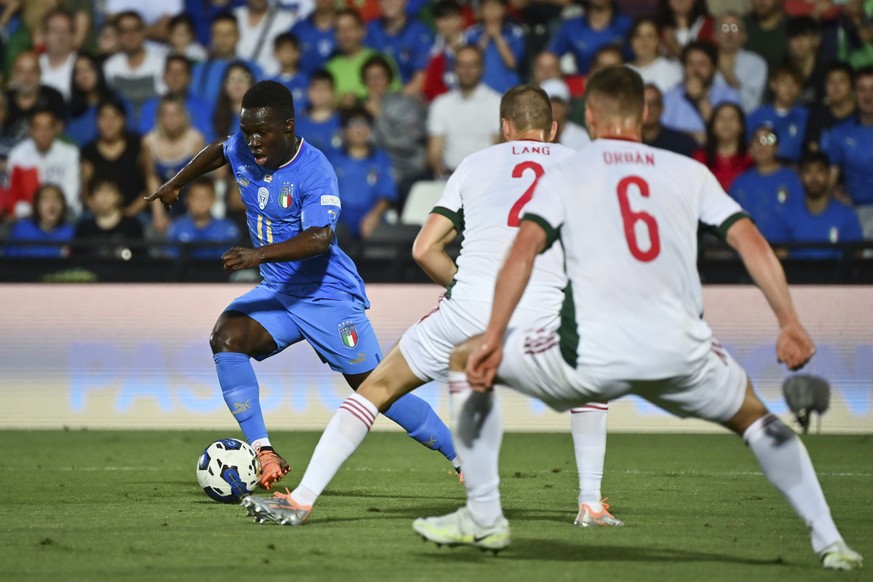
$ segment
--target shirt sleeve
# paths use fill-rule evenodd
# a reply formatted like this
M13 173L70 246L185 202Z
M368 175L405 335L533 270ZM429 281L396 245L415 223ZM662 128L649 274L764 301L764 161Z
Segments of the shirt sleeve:
M466 162L462 162L456 170L450 177L444 189L443 194L436 204L431 212L437 214L444 216L453 222L456 232L461 233L464 229L464 218L463 201L461 191L461 185L463 177L467 172L467 166Z
M324 167L312 174L312 178L303 184L301 195L301 230L306 230L313 227L319 228L329 226L334 229L341 210L341 204L336 175L331 167L325 162Z
M700 192L699 221L722 238L726 236L728 229L737 221L748 216L736 201L725 192L711 171L700 165L700 171L704 174Z
M538 181L531 201L525 206L522 220L531 221L537 224L545 231L547 237L546 250L559 238L560 229L565 220L566 211L561 192L567 192L572 190L565 187L559 173L553 170L543 175Z

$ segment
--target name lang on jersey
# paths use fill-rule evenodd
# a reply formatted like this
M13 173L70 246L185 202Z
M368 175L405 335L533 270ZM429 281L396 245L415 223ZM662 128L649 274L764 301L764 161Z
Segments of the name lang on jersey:
M550 147L547 145L512 145L512 155L537 154L550 155Z

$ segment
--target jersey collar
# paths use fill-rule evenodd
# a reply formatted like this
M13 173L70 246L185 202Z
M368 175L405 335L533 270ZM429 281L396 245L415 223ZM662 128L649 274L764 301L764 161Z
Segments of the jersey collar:
M294 156L287 162L279 166L276 170L281 169L286 167L293 163L299 156L304 146L304 138L300 136L300 144Z

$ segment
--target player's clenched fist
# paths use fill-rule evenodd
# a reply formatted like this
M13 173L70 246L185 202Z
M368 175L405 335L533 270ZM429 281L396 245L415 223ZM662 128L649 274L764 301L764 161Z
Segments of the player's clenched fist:
M253 248L233 247L222 255L223 266L224 270L230 272L257 267L261 261L259 252Z
M800 323L796 322L791 322L781 328L776 347L778 361L785 364L789 369L794 370L802 368L811 358L815 352L815 346L810 336Z

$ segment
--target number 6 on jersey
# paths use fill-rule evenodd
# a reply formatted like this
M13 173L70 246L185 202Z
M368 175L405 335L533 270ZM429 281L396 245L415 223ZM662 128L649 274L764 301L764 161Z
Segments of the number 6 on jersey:
M654 217L646 212L632 210L629 198L629 187L635 186L640 196L646 198L650 197L649 185L644 179L638 176L627 176L618 183L617 190L625 235L629 249L633 257L642 262L649 262L655 259L660 253L660 243L658 225ZM640 220L644 224L648 233L649 245L648 250L642 250L637 238L636 225Z

